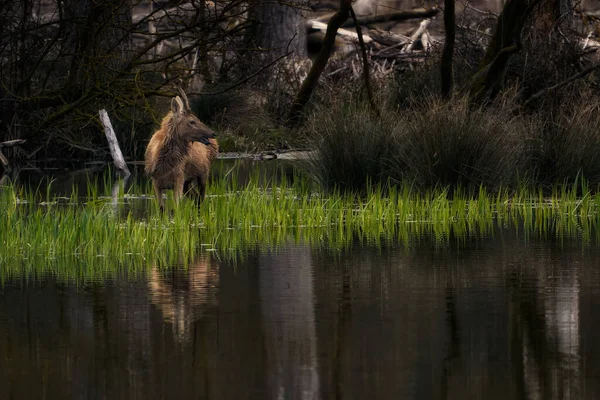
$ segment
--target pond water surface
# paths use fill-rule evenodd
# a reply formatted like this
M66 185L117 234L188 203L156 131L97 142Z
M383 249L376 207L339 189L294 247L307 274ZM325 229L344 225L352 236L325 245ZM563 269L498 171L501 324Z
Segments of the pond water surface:
M5 276L0 286L0 399L451 399L600 399L600 276L600 251L595 240L559 236L552 232L534 239L513 227L498 227L486 234L439 241L425 235L407 244L357 242L342 251L310 246L293 237L277 248L245 249L242 257L231 261L209 252L198 253L188 265L154 265L132 273L126 261L118 261L118 273L105 278L71 280L49 272L33 276Z

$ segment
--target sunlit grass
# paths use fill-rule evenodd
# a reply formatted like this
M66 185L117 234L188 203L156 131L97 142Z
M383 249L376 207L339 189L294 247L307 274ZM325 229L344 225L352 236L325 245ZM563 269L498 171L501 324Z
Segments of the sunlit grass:
M459 190L449 193L443 189L415 194L409 185L399 184L385 191L379 186L371 188L367 196L318 192L305 178L295 177L292 184L283 182L263 185L264 179L255 174L243 188L239 186L236 177L229 174L210 185L208 197L199 208L191 199L185 199L176 207L169 197L167 211L161 212L150 194L151 190L147 183L130 187L125 191L122 184L113 191L99 194L98 182L90 182L83 198L75 189L70 197L51 197L49 189L26 191L13 185L0 188L0 266L2 278L24 272L33 276L42 270L66 277L82 274L101 277L120 268L135 271L155 262L185 262L201 252L214 252L218 257L231 258L241 257L247 249L276 248L290 241L301 241L315 247L342 250L358 242L378 246L389 244L411 245L426 237L439 243L489 235L496 227L515 226L527 238L553 234L563 237L580 235L584 241L597 237L600 195L591 193L585 182L556 188L551 198L523 189L517 192L499 191L492 195L483 188L476 194L468 195ZM103 182L102 187L110 188L112 182Z

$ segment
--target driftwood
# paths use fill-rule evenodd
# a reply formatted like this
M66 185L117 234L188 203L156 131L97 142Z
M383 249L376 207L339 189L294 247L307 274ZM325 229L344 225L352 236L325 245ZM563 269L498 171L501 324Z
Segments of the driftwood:
M125 161L121 151L114 131L110 120L106 110L103 109L99 111L100 120L104 128L105 134L107 138L110 150L114 163L118 170L126 177L130 175L130 172Z

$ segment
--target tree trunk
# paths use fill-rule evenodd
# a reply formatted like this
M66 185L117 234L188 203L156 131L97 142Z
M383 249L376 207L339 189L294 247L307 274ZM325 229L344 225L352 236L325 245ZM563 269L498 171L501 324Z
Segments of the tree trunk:
M503 88L511 56L522 48L520 37L527 14L531 10L527 0L508 0L498 19L497 26L491 41L481 62L479 71L474 77L469 96L469 102L471 109L484 106L494 99Z
M453 63L453 57L456 33L455 22L455 0L445 0L444 18L445 36L445 41L441 59L441 84L442 96L446 98L450 97L454 86Z
M126 63L129 46L129 33L125 29L131 25L131 10L126 0L107 0L100 2L89 0L68 0L63 6L64 18L61 22L64 31L69 35L65 43L67 53L73 53L66 88L68 93L76 87L80 90L87 87L95 85L98 80L104 79L103 75L110 70L117 70Z
M552 32L559 22L570 24L572 21L572 11L573 9L571 0L541 0L537 6L533 9L534 23L534 38L547 38L551 36Z
M340 8L331 19L328 24L322 48L314 62L295 99L291 107L287 120L287 125L292 125L299 120L303 109L308 102L318 82L320 76L325 68L332 53L338 29L348 18L350 14L351 0L340 0Z
M304 28L304 18L300 7L304 1L300 0L290 0L284 4L282 3L262 2L254 6L251 10L251 19L257 23L254 35L254 41L257 47L268 50L276 56L283 55L292 50L295 56L307 57L306 42L306 31Z

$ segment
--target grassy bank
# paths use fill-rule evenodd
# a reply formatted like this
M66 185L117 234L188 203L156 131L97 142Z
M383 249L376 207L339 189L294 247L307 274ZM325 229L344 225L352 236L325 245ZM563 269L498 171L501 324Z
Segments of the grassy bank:
M532 236L552 234L571 236L579 233L588 241L598 236L600 195L591 193L585 184L555 190L550 198L526 189L510 193L501 189L492 195L483 188L473 195L458 189L451 193L445 190L417 191L409 184L401 184L384 191L381 185L373 186L366 197L338 192L326 194L312 191L308 180L298 177L291 186L284 182L274 186L259 185L259 176L254 176L246 187L238 187L235 178L221 179L211 186L210 195L199 208L187 198L177 207L161 214L152 198L138 195L150 193L149 187L134 186L130 190L136 197L121 193L116 201L107 193L100 193L92 187L83 198L74 193L70 198L51 198L40 201L44 194L25 192L12 186L0 189L0 264L4 273L30 273L49 268L63 275L78 274L73 265L84 265L100 277L122 267L134 270L156 263L164 264L185 262L203 251L215 252L219 257L234 258L243 256L245 251L259 247L275 248L291 240L301 241L319 247L341 250L358 242L374 244L397 243L409 246L422 238L434 238L440 244L489 234L497 226L515 226Z

